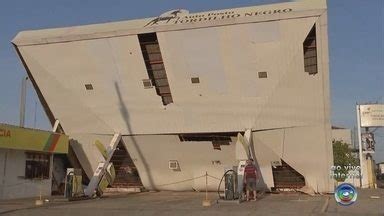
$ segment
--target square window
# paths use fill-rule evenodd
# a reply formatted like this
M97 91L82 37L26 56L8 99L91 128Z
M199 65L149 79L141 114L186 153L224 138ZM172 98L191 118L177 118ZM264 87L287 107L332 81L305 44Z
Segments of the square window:
M49 179L50 169L50 156L51 155L42 153L26 152L26 159L25 174L25 178L28 179Z
M267 78L267 72L258 72L258 77L261 78Z
M191 78L191 81L193 84L200 83L199 77L195 77Z
M152 82L150 79L144 79L142 80L143 84L143 85L145 89L152 88L153 87Z
M92 84L85 84L86 91L87 90L93 90L93 88Z

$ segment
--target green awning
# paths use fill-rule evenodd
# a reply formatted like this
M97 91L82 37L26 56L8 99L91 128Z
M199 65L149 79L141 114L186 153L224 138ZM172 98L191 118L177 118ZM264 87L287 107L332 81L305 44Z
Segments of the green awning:
M35 151L55 153L68 153L68 141L69 139L67 135L40 130L25 128L4 124L0 124L0 148L23 150Z

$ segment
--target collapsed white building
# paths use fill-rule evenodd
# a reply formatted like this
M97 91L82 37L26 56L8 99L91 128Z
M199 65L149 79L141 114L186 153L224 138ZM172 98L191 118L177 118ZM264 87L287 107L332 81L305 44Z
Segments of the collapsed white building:
M204 189L205 179L199 177L206 174L220 178L227 167L237 166L236 147L237 134L252 130L252 150L261 174L259 187L270 188L300 187L306 185L319 192L333 191L333 180L328 176L333 162L331 139L327 24L327 12L325 0L291 2L233 9L193 13L183 10L175 10L154 18L43 30L23 31L14 38L13 42L51 122L59 120L61 128L72 140L70 147L87 176L91 177L102 157L94 144L97 140L106 145L117 132L123 136L118 148L120 153L114 158L117 169L117 185L122 187L142 184L146 189L174 190ZM217 189L217 179L209 179L209 189ZM176 164L176 168L168 167L170 163Z

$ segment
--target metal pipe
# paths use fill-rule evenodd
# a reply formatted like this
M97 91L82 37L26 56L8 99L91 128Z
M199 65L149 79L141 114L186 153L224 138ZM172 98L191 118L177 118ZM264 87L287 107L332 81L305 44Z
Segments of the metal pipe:
M25 123L25 114L26 96L26 89L28 77L23 77L21 85L20 105L20 120L19 125L20 127L24 127Z
M360 110L360 105L356 105L357 123L358 137L359 151L360 169L360 188L364 187L363 186L362 181L363 175L362 177L363 171L363 156L362 149L361 132L361 127Z

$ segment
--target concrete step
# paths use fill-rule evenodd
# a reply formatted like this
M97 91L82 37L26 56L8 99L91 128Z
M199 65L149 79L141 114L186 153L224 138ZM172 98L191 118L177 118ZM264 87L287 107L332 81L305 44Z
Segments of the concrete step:
M140 187L130 187L128 188L106 188L106 191L105 189L104 194L112 194L129 193L135 193L142 192L142 188Z

